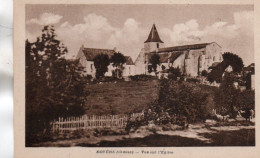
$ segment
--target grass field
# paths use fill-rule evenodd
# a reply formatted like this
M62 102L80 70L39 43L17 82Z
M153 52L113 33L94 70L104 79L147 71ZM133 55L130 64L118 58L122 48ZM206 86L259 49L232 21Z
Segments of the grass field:
M152 80L150 81L135 81L123 82L111 83L111 82L99 84L89 84L86 88L89 93L87 97L86 110L87 114L95 114L99 115L108 114L124 114L136 112L141 112L144 108L148 104L156 99L158 95L158 80Z
M159 80L149 80L147 81L139 81L119 82L115 83L111 82L105 82L101 84L89 84L86 88L89 93L87 97L87 102L85 106L86 112L88 114L102 115L111 114L127 114L135 112L140 112L150 103L157 99L158 95L159 87ZM207 99L207 105L206 107L209 112L215 106L213 101L214 91L218 88L202 85L196 84L203 92L207 92L209 95ZM186 83L189 84L195 84L193 83Z

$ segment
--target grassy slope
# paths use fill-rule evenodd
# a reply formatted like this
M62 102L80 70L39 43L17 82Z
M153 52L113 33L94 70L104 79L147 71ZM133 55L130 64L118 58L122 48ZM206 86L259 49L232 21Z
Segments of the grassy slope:
M155 80L151 81L133 81L125 82L111 83L95 84L91 84L86 87L90 94L87 98L86 109L88 114L95 114L99 115L110 114L125 114L135 112L140 112L151 102L155 100L158 96L158 92L159 88L158 87L159 81ZM213 101L214 91L218 88L214 87L206 86L197 84L197 86L201 88L202 91L209 94L207 101L207 111L212 111L212 108L215 106ZM193 83L186 83L189 84L195 84Z
M154 80L152 81L141 81L135 82L137 81L123 82L114 83L92 84L86 87L90 94L87 98L87 103L86 105L87 113L100 115L105 114L122 114L136 112L141 112L146 105L156 99L158 94L158 81Z

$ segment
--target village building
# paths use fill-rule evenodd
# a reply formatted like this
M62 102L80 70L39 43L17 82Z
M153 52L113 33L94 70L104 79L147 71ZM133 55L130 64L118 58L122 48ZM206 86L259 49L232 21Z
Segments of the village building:
M245 66L242 70L242 74L245 79L246 77L246 85L247 89L251 89L254 90L255 88L255 65L256 64L252 63L246 67Z
M135 62L136 69L136 74L148 74L146 75L153 74L149 72L149 67L151 66L150 59L153 54L158 54L160 57L160 64L157 69L160 73L163 69L167 69L171 67L175 67L175 68L179 67L181 71L185 76L196 77L200 75L203 70L209 71L209 67L213 65L222 61L222 55L221 51L222 51L221 47L216 42L208 43L203 43L190 45L186 45L169 47L164 47L164 42L160 39L159 34L157 30L155 25L153 25L149 35L147 39L144 43L144 48L142 48Z
M187 45L168 47L164 47L164 42L160 39L159 34L154 24L147 39L144 43L144 48L142 48L134 63L130 56L125 56L126 60L124 67L122 76L125 77L144 74L147 75L156 75L150 71L151 67L150 60L153 54L158 54L160 58L160 63L157 68L157 70L159 73L171 67L179 68L182 74L188 77L195 77L200 76L202 71L204 70L208 72L216 65L222 61L222 48L216 42L195 44L191 45ZM117 53L116 49L108 49L86 48L82 45L75 59L80 59L80 63L85 69L85 75L90 75L94 78L96 72L94 64L94 59L96 55L101 54L107 54L111 58L116 51ZM111 63L108 67L108 72L105 73L105 76L112 76L112 73L115 69Z
M94 79L96 72L96 70L94 64L94 59L97 55L104 54L108 55L109 59L110 58L115 54L113 53L117 53L116 48L114 49L105 49L89 48L85 48L84 45L82 45L76 57L76 59L78 59L80 63L84 68L84 75L89 75L93 77ZM124 77L135 75L135 66L130 56L125 56L126 60L125 64L122 66L124 67L122 75ZM114 68L111 62L109 66L108 65L108 70L105 74L105 76L112 76L112 72L115 70L115 66Z

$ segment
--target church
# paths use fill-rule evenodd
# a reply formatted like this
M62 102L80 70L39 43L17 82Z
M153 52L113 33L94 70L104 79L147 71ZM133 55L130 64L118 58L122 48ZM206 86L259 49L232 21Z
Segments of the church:
M123 77L127 77L131 76L144 74L147 75L155 75L148 70L151 65L150 60L153 54L158 54L160 58L160 63L157 67L157 70L159 73L172 67L179 68L182 74L188 77L195 77L200 76L202 71L204 70L208 72L210 69L209 68L220 63L223 59L222 58L221 46L219 46L216 42L195 44L191 45L187 45L168 47L164 47L164 42L160 38L159 34L154 23L147 39L144 43L144 48L142 48L134 63L130 56L125 56L126 60L123 71ZM110 59L112 55L117 52L116 48L114 49L107 49L87 48L82 46L79 51L77 55L76 59L79 59L80 63L85 69L85 75L90 75L95 78L94 57L99 54L107 54ZM108 67L108 71L104 76L112 76L113 67L111 63Z
M150 61L152 54L158 54L160 58L160 65L158 65L157 70L158 72L162 71L171 67L180 68L182 74L186 76L195 77L199 76L203 70L210 71L209 69L212 65L216 65L222 61L222 57L221 48L216 42L208 43L203 43L190 45L186 45L169 47L164 47L164 42L160 39L159 34L156 28L155 24L153 24L152 28L149 35L147 39L144 43L144 48L142 48L135 62L135 68L136 66L135 74L150 74L148 70L151 65Z

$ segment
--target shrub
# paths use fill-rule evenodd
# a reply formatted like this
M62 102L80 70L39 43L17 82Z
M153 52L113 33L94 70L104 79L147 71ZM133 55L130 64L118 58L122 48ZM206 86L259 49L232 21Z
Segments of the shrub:
M181 77L181 72L179 67L175 68L174 67L170 67L168 70L168 74L169 72L168 77L168 78L173 80L177 80L178 77Z
M141 123L137 122L136 124L132 123L132 126L137 126L141 124L146 124L150 121L152 121L156 124L161 125L170 123L180 125L186 127L189 123L200 122L204 122L209 115L209 113L205 108L208 94L201 92L201 89L197 86L193 84L188 84L184 82L172 81L173 80L162 79L160 81L159 98L153 102L149 104L144 113L144 117Z
M201 81L199 79L193 78L187 78L186 81L188 82L195 83L199 83Z
M156 77L155 76L145 75L136 75L134 76L129 76L129 78L133 81L147 81L156 79Z
M208 73L206 70L203 70L201 73L202 76L207 77Z

